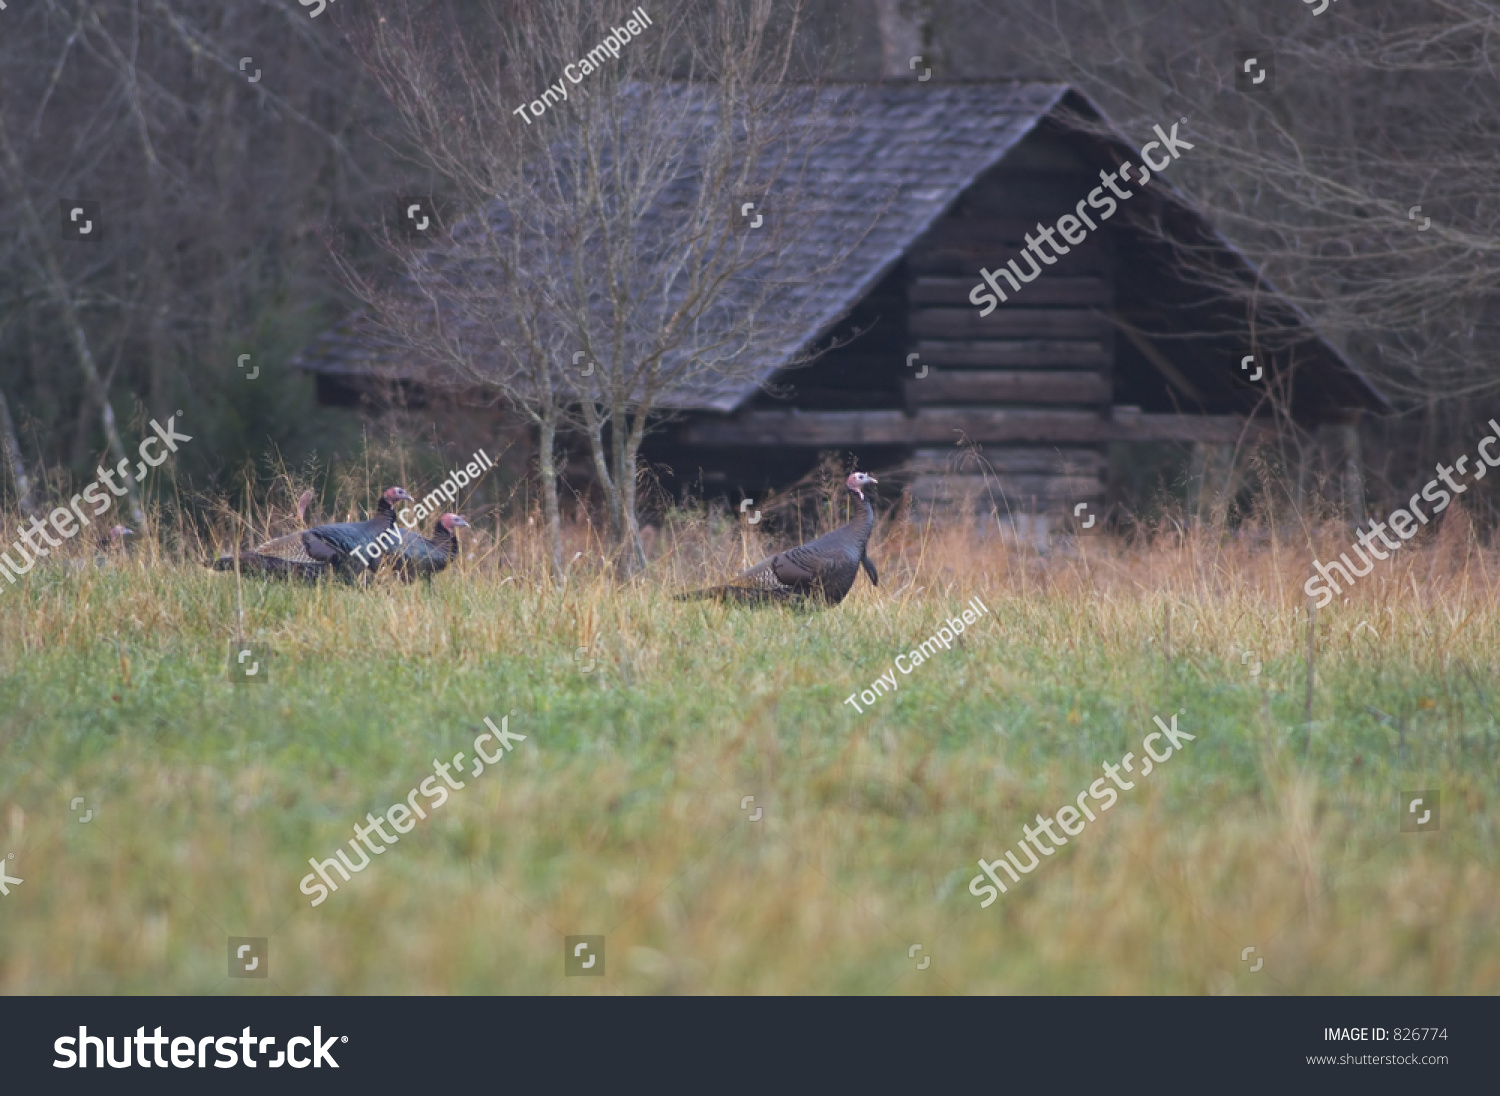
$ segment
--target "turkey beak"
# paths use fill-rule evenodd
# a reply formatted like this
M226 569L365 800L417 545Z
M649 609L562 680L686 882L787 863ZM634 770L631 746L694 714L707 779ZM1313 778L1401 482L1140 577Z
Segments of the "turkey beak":
M452 521L452 525L455 527L471 527L470 523L463 517L455 515Z

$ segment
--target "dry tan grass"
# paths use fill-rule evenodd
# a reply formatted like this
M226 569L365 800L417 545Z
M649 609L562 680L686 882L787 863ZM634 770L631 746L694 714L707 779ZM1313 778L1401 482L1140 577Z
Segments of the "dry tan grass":
M425 587L244 587L245 634L275 650L265 688L228 685L224 658L234 625L233 578L197 568L198 544L150 536L128 563L38 570L0 593L0 819L24 877L0 917L0 987L6 992L238 992L265 984L225 980L225 936L271 936L273 988L289 992L806 992L1493 993L1500 989L1496 823L1497 555L1452 518L1432 544L1405 549L1317 616L1312 734L1304 729L1309 548L1300 538L1197 530L1133 547L1093 539L1043 559L970 531L883 525L871 550L883 577L829 612L750 611L669 600L669 593L722 578L769 547L758 529L678 513L654 539L651 571L619 584L590 529L570 526L567 582L550 583L534 524L485 520L456 571ZM296 887L306 868L472 739L483 716L509 712L528 741L315 909ZM978 858L1000 856L1034 815L1067 803L1168 713L1198 739L987 910L966 890ZM977 593L993 613L861 716L843 703ZM563 936L607 933L607 978L563 978ZM1398 833L1398 792L1441 788L1441 831ZM67 804L78 793L99 801L98 824L78 825ZM1317 538L1322 559L1348 542L1333 528ZM1253 944L1266 966L1253 975L1239 953Z

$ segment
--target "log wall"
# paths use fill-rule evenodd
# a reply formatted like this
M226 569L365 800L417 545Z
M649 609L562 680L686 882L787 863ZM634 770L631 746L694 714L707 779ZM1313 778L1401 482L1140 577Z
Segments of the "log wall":
M998 272L995 276L1009 297L985 317L969 298L981 267L996 271L1013 257L1024 273L1032 268L1020 255L1039 224L1050 227L1099 184L1097 178L1055 163L1050 170L1003 170L980 182L909 250L906 263L909 352L917 354L928 375L907 380L903 391L919 448L905 468L919 512L967 511L1047 513L1103 498L1104 446L1109 436L1115 329L1112 323L1114 255L1105 225L1077 245L1052 237L1070 250L1017 292ZM955 463L949 450L930 447L943 431L984 446L974 459Z

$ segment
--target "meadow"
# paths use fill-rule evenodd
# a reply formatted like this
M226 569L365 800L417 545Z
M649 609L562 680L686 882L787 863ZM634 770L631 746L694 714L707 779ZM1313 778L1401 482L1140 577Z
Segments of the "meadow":
M1456 513L1439 533L1402 551L1314 618L1310 653L1306 580L1316 547L1347 544L1347 531L1170 529L1134 544L1086 538L1043 557L974 531L881 522L871 547L882 583L860 580L844 605L817 613L671 601L671 593L725 577L773 545L757 529L679 514L653 539L649 571L627 583L608 572L588 531L571 527L567 581L549 581L537 537L523 524L492 522L466 536L464 559L430 584L300 587L243 579L243 629L267 675L255 685L231 681L237 579L201 568L202 544L147 532L126 559L44 564L0 593L0 845L13 885L0 902L0 992L8 994L669 994L1493 994L1500 991L1497 744L1500 555ZM986 910L968 889L978 859L1001 856L1038 812L1053 812L1173 713L1196 740ZM524 741L315 908L297 882L364 823L504 715ZM991 612L862 715L844 703L977 595ZM268 937L269 978L227 979L227 937ZM605 935L604 977L564 977L564 937ZM1401 791L1440 789L1440 829L1401 833Z

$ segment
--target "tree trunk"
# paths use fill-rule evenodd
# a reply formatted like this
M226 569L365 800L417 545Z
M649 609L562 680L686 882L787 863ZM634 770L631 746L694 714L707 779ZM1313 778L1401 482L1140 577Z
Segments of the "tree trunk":
M149 406L154 412L166 407L166 371L171 357L169 340L165 328L168 305L169 280L162 259L162 242L167 236L162 230L161 201L165 189L162 167L151 139L149 124L144 109L135 60L125 55L107 32L96 10L89 9L89 19L106 51L114 59L134 124L135 134L146 170L145 205L141 222L148 242L144 249L143 302L147 326L149 385Z
M608 423L611 435L607 445L602 435L606 422L599 414L596 406L586 401L583 405L586 430L597 477L606 500L612 537L620 554L619 570L628 578L645 567L645 555L638 522L636 486L639 448L643 438L642 416L636 416L633 423L624 406L616 406Z
M646 560L637 511L638 488L639 449L644 437L646 416L638 413L628 432L621 430L624 437L621 451L618 480L623 484L628 484L622 495L625 541L623 545L629 564L626 570L627 575L633 575L645 569Z
M1193 442L1188 486L1187 505L1188 516L1196 523L1207 522L1221 529L1226 521L1233 478L1233 446Z
M35 251L44 268L52 295L62 314L62 321L85 381L94 399L101 406L101 421L112 459L117 463L127 460L111 403L100 375L66 280L29 195L24 188L22 167L10 142L2 105L0 105L0 154L4 160L5 171L1 172L9 181L13 199L25 218ZM133 523L140 529L145 520L134 479L122 475Z
M16 486L18 505L24 517L31 518L35 511L30 481L26 472L13 421L5 395L0 390L0 445Z
M889 78L910 77L932 67L935 60L930 24L931 16L928 0L875 0L877 30L880 38L882 54L882 76ZM911 59L919 56L923 59L914 71Z
M1191 446L1185 501L1185 515L1189 522L1195 525L1201 522L1205 493L1204 488L1208 465L1208 447L1202 443L1194 442Z
M631 577L636 571L633 544L634 503L636 494L633 468L628 467L629 427L623 408L619 408L611 422L611 444L617 499L618 515L615 532L618 570L625 577Z
M1356 421L1339 425L1338 431L1344 462L1343 475L1344 503L1348 519L1357 526L1365 521L1363 464L1359 428L1356 415Z
M605 422L599 415L596 406L587 400L583 402L586 430L596 474L605 497L610 521L611 532L618 542L624 527L620 495L615 476L611 475L609 460L602 434Z
M539 423L538 465L543 495L544 513L551 556L551 573L555 582L563 580L563 552L561 534L561 525L557 483L558 477L555 458L556 422L553 415L543 415Z

